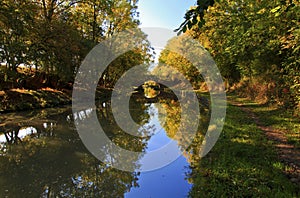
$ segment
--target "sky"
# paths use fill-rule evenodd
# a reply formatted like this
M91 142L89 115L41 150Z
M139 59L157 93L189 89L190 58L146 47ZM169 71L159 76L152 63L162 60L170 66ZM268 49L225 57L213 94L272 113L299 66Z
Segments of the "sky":
M184 20L184 15L187 10L192 6L195 4L196 0L139 0L138 5L138 10L140 14L141 27L161 27L171 29L173 30L179 27L180 25Z
M139 18L141 22L141 27L143 31L148 35L148 39L154 48L156 53L155 62L158 62L158 58L160 53L164 46L167 41L177 34L173 31L178 28L183 21L184 23L184 16L186 12L189 8L195 4L196 0L139 0L138 5L138 11L140 14ZM149 31L142 28L146 28L144 27L148 28L153 27L165 28L169 30L169 33L162 30L153 29ZM161 44L156 45L157 42Z

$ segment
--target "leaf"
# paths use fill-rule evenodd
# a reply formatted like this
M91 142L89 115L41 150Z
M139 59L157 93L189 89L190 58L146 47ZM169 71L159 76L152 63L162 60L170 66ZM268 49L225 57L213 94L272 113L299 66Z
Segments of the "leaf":
M261 9L256 13L259 14L264 14L266 10L267 9L263 8Z
M274 8L269 12L273 13L278 12L281 8L281 6L278 6Z
M190 20L187 25L188 29L192 29L193 25L194 25Z
M194 17L192 21L192 24L195 25L196 25L198 21L197 17Z

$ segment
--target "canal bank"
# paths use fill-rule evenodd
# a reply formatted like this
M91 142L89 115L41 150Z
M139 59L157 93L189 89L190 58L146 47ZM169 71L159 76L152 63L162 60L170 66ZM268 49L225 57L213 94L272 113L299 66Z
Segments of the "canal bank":
M63 90L63 91L47 88L43 89L36 90L20 89L14 89L4 90L0 91L0 112L3 113L8 112L28 110L37 109L43 108L56 107L68 104L71 104L71 90Z

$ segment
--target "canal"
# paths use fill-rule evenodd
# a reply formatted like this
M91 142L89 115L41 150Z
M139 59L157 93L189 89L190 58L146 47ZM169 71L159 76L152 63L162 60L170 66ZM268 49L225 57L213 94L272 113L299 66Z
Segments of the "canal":
M96 109L88 109L74 113L70 106L13 113L0 114L0 197L186 197L193 186L189 179L199 159L197 152L208 123L209 113L207 109L200 107L201 112L198 120L192 120L199 126L192 143L186 148L185 144L188 134L182 133L178 134L180 120L183 119L179 102L173 99L166 99L155 102L139 101L131 98L129 106L131 117L140 126L138 133L145 134L141 136L134 136L124 132L115 122L111 108L111 101L97 102ZM124 171L114 168L111 164L102 162L91 154L82 141L76 129L74 122L87 119L94 110L101 126L111 141L122 148L140 153L138 158L134 157L126 159L136 166L132 171ZM163 167L148 171L140 171L143 158L150 152L162 148L171 141L177 144L173 151L181 154L175 160ZM169 156L161 156L162 159Z

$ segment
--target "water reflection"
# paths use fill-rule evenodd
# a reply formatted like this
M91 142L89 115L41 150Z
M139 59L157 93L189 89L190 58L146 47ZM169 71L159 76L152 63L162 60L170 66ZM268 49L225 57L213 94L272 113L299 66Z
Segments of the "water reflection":
M142 87L143 87L144 94L146 98L153 98L157 97L160 93L160 85L154 81L150 80L146 82L145 82Z
M137 185L137 173L122 172L114 169L96 160L86 149L82 143L71 121L74 119L69 108L63 109L54 109L31 112L27 112L16 114L6 114L0 116L2 122L0 130L3 132L1 141L0 176L0 197L87 197L121 197L133 186Z
M189 164L196 159L192 158L193 148L197 147L196 141L188 150L182 150L185 139L184 135L177 135L174 131L178 129L177 123L180 113L180 105L174 100L163 101L154 104L130 100L130 112L134 121L142 126L139 130L140 136L133 136L122 131L116 124L111 111L111 105L109 101L97 104L97 109L86 109L73 114L70 108L48 109L36 111L6 114L0 115L0 197L117 197L155 196L186 195L192 186L186 180ZM92 113L96 113L100 123L109 138L117 145L125 149L146 153L159 148L171 140L176 140L178 151L183 152L185 157L181 157L170 165L159 170L145 173L140 173L136 171L126 172L115 169L108 164L102 163L87 151L75 129L74 122L87 119ZM142 154L139 159L131 158L127 159L138 169L143 156ZM200 133L203 128L199 128Z

